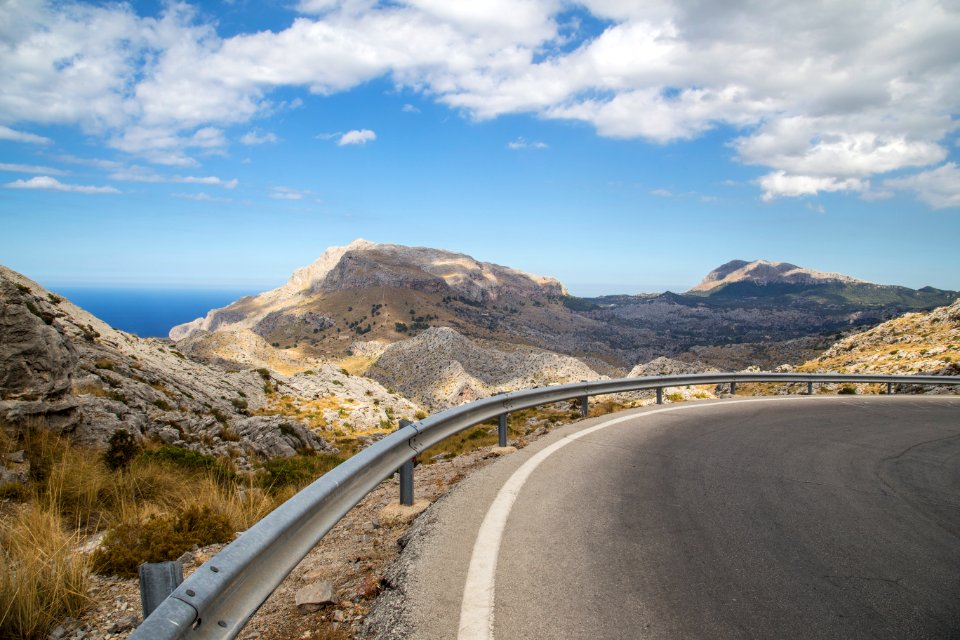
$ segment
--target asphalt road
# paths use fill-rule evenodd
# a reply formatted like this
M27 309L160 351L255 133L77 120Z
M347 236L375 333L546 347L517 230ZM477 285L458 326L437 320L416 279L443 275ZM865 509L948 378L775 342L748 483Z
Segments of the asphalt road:
M960 638L960 398L832 397L685 404L672 411L640 410L635 417L579 437L546 457L530 474L516 495L502 532L495 575L492 631L497 640L526 638ZM465 480L458 489L433 508L411 558L407 603L414 638L457 638L465 580L480 523L504 482L537 452L606 420L595 419L561 430Z

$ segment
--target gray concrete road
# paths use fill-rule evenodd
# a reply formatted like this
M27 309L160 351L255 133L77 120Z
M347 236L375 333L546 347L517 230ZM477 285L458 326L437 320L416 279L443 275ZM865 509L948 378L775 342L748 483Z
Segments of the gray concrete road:
M960 638L960 398L830 397L683 404L679 410L641 409L632 418L578 437L542 460L519 489L503 530L495 576L492 631L497 640L528 638ZM623 413L569 426L467 479L428 513L408 556L405 633L422 638L457 638L465 578L482 519L506 480L537 452Z

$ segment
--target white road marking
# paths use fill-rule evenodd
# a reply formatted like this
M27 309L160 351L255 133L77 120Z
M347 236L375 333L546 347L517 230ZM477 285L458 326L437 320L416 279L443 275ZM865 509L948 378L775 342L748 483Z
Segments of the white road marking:
M552 454L578 439L605 428L630 420L636 420L666 412L689 409L705 408L751 402L778 401L801 398L760 398L725 401L721 403L677 405L647 412L618 417L567 436L542 450L523 463L510 477L497 494L481 524L473 550L465 584L462 602L458 636L459 640L493 640L495 581L495 576L502 536L513 505L525 482L536 468ZM820 396L811 399L836 398L844 400L844 396Z

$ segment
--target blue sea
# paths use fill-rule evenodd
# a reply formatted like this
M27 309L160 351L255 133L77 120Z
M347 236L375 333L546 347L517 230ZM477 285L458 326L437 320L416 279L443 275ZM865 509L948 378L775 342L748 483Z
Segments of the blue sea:
M50 287L51 291L68 299L73 303L98 317L115 328L144 337L167 337L170 328L205 315L211 309L225 306L244 296L260 293L252 290L213 290L191 289L60 287Z

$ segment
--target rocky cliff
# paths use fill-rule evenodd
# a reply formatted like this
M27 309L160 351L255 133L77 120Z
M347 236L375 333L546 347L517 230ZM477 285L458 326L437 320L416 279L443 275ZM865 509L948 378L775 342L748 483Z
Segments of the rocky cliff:
M42 426L67 435L81 445L102 446L116 430L124 429L138 438L150 438L202 452L232 457L243 467L248 457L290 455L301 449L331 450L331 445L301 422L278 416L252 415L268 406L266 389L283 388L284 379L249 370L228 371L216 366L193 361L163 340L141 338L113 329L99 319L16 272L0 266L0 423L12 426Z

